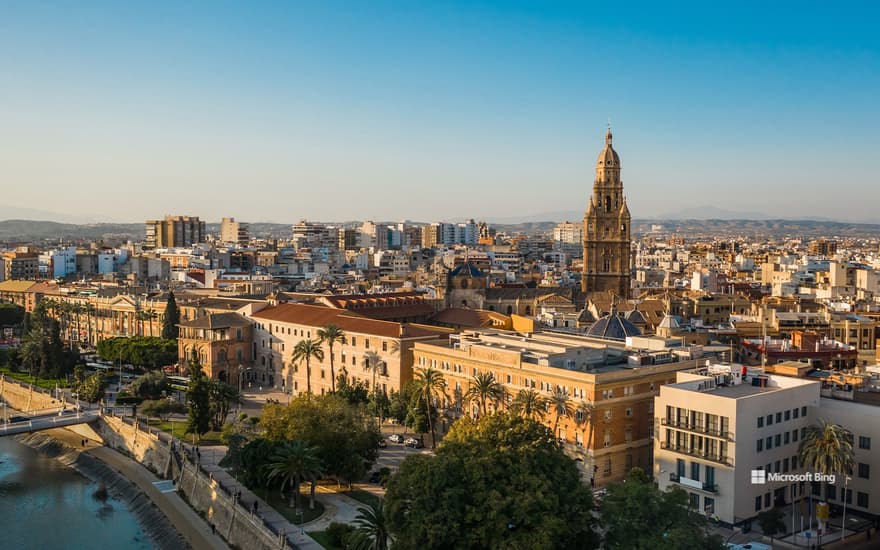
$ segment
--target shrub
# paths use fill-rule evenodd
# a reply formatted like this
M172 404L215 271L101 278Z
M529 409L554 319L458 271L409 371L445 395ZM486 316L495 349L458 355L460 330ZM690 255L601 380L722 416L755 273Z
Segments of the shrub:
M325 532L331 544L340 548L346 549L347 547L346 541L349 535L355 531L354 527L349 525L336 522L332 522L327 528Z

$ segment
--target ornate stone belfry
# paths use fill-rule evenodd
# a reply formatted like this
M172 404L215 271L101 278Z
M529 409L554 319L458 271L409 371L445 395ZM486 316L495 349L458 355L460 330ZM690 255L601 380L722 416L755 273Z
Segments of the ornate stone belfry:
M599 155L596 167L596 178L584 218L583 243L583 253L584 263L580 288L585 292L609 291L624 299L629 298L632 258L630 216L620 176L620 158L612 146L612 134L609 126L605 139L605 146Z

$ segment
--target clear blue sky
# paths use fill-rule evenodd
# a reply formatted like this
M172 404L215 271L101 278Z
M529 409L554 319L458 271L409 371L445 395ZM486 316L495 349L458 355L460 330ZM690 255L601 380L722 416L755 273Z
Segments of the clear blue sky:
M703 206L789 217L811 216L880 222L880 38L877 5L809 2L700 3L394 2L34 2L21 0L0 3L0 182L4 204L89 217L136 221L169 213L283 222L299 220L493 218L584 211L607 121L611 119L633 216L652 217Z

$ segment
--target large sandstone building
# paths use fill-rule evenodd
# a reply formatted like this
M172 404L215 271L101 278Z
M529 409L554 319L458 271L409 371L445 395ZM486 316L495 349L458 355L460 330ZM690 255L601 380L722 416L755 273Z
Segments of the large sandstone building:
M583 243L583 254L584 260L581 283L582 290L587 293L600 292L611 292L622 298L629 297L631 265L631 240L630 213L627 206L620 174L620 158L612 146L612 135L610 127L605 136L605 146L598 157L593 191L584 218Z

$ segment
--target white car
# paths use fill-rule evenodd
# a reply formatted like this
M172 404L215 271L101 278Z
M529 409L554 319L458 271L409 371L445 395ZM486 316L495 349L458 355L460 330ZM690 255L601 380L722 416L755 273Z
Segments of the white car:
M388 440L392 441L394 443L403 443L404 439L402 435L398 434L393 434L388 437Z

